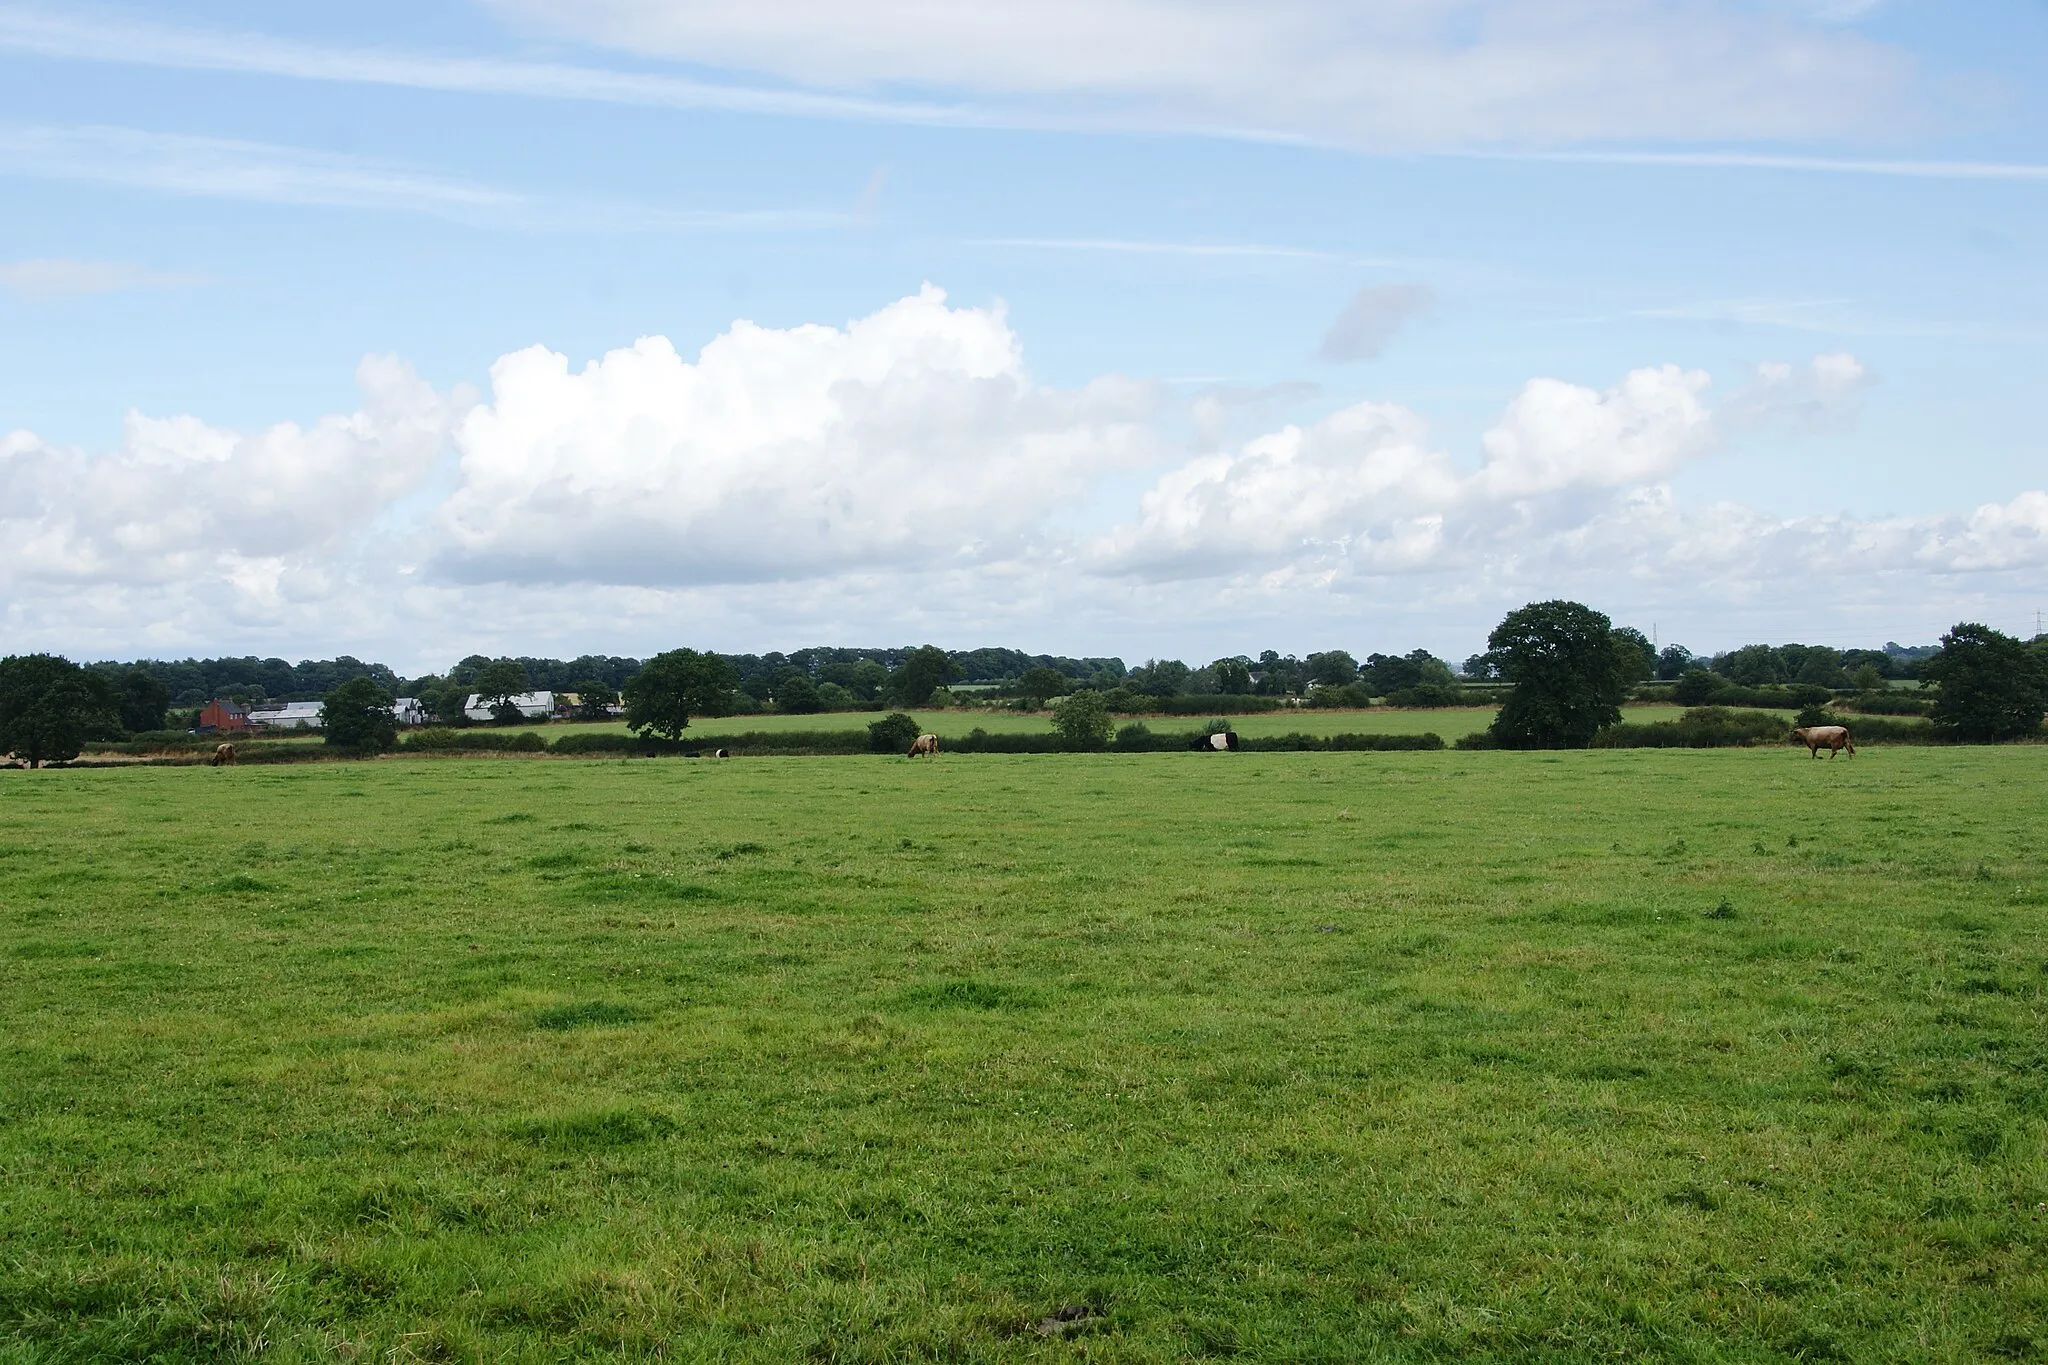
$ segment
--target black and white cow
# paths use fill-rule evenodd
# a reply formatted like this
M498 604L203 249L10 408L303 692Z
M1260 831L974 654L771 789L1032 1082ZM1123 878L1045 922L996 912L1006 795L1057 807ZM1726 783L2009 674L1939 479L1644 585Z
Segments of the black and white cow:
M1197 736L1189 744L1191 750L1216 752L1225 751L1236 751L1239 746L1238 736L1232 731L1222 732Z

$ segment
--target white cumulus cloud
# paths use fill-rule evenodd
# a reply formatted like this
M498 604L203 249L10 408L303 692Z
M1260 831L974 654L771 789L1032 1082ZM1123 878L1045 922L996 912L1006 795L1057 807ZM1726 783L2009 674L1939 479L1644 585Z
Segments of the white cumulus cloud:
M1020 344L999 309L949 308L942 291L928 287L847 326L774 329L739 322L687 362L666 338L649 337L571 372L564 356L536 347L501 358L491 371L491 399L468 414L459 432L462 484L444 510L441 566L458 578L687 584L809 577L854 569L982 562L1015 553L1038 535L1047 516L1080 497L1096 476L1141 460L1154 450L1152 388L1110 377L1071 392L1036 387L1023 369Z

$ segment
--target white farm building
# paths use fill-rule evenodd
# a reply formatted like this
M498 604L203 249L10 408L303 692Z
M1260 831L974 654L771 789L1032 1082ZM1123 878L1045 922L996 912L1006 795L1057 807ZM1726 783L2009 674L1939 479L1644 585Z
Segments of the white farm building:
M526 719L541 720L551 718L555 708L555 694L551 691L536 691L512 695L508 700ZM493 719L490 707L480 694L469 694L465 700L464 713L472 721L487 722Z

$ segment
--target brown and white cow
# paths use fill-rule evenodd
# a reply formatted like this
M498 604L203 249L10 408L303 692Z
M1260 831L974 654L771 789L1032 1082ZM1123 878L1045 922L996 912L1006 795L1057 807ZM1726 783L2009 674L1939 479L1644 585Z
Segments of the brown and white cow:
M236 766L236 749L233 743L224 742L217 745L210 762L211 766Z
M936 757L941 750L938 736L928 733L919 735L913 743L906 755L907 759L923 755Z
M1831 759L1845 747L1852 757L1856 751L1848 728L1840 725L1823 725L1797 728L1791 731L1791 738L1807 745L1813 758L1817 758L1819 749L1825 747L1829 749Z

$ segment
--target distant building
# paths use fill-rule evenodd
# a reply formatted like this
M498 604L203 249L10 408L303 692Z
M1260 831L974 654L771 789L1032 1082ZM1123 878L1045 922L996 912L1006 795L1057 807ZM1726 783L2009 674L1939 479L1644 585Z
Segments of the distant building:
M211 701L200 711L196 728L198 733L244 732L251 728L246 708L234 701L216 699Z
M543 720L551 717L555 708L555 694L551 691L538 691L512 695L508 700L528 720ZM493 718L490 706L483 703L484 699L478 694L469 694L465 700L464 713L471 721L490 722Z
M324 726L323 703L317 701L276 704L250 710L246 718L251 727L263 729L318 729Z
M428 723L429 714L425 706L419 699L402 697L396 700L393 707L394 716L398 724L405 726L420 726Z

